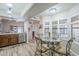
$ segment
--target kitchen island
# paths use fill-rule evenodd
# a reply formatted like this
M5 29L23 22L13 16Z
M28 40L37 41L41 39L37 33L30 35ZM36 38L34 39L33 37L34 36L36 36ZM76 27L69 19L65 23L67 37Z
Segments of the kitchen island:
M13 45L24 42L26 42L25 37L25 35L22 35L25 33L1 33L0 36L0 47L9 46L9 45ZM22 41L23 42L21 42L21 41Z

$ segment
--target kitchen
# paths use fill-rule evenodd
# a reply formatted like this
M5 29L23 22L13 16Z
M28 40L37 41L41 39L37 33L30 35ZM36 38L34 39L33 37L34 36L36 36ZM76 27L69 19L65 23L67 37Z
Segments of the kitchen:
M1 16L0 19L0 47L4 47L5 46L17 44L21 43L26 42L24 30L24 22L20 22L13 20L11 20L12 18L8 17ZM10 19L10 20L9 20L9 19Z

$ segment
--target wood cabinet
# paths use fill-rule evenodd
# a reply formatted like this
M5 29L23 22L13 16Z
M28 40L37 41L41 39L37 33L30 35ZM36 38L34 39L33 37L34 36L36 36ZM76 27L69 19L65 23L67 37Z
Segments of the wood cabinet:
M18 42L18 34L10 34L6 35L0 35L0 47L6 46L9 45L17 44Z
M3 46L8 45L8 36L7 39L5 35L3 36L4 35L0 35L0 46Z
M18 35L16 34L17 35L14 34L12 35L8 35L11 37L8 39L8 43L11 44L17 44L18 42Z

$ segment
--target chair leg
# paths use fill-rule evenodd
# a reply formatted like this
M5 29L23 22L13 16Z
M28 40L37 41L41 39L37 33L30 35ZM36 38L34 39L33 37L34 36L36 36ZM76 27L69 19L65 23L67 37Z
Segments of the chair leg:
M36 53L35 51L35 55L36 57Z

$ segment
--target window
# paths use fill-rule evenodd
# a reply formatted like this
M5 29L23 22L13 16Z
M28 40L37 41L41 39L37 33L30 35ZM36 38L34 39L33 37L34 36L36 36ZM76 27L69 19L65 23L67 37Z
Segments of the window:
M79 21L79 16L77 15L71 18L71 22Z
M79 24L72 24L72 29L71 27L72 31L72 38L75 38L75 41L79 42L79 25L78 27Z
M49 32L49 28L45 28L44 32L47 33Z
M63 20L59 20L59 25L60 35L67 35L67 19L61 19Z
M49 22L45 22L45 25L49 26Z
M58 21L53 21L52 24L52 26L55 25L59 24L58 23Z
M67 19L61 19L63 20L59 20L59 24L63 24L67 23Z
M71 37L76 39L74 40L77 42L79 42L79 15L75 15L77 16L71 17L71 34L72 32Z
M58 38L58 25L57 27L58 21L53 21L52 24L52 39L57 38Z
M18 27L18 33L24 32L24 31L23 27Z
M57 34L57 27L55 26L56 27L52 27L52 34Z
M58 34L57 29L57 25L56 25L52 27L52 38L57 38L58 36L57 37Z
M60 35L63 34L67 34L67 28L60 28Z
M49 35L48 36L49 31L49 28L44 28L44 35L45 39L48 39Z
M63 35L67 34L67 29L66 25L61 25L59 29L60 29L60 35L62 35L65 34Z
M49 33L48 35L49 31L49 22L45 22L44 33L44 38L47 39L49 38Z

